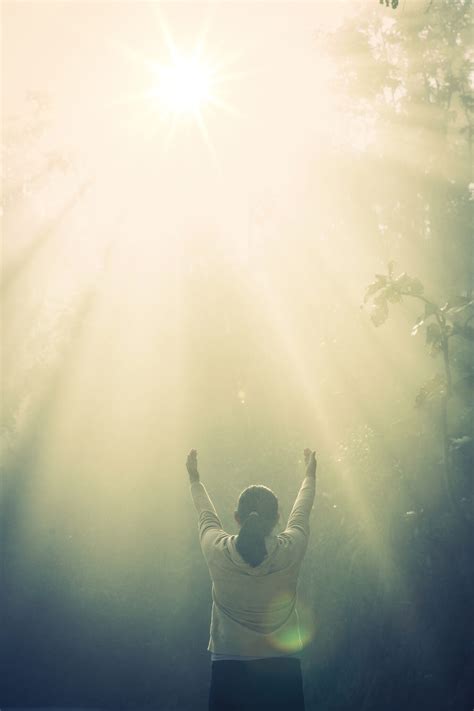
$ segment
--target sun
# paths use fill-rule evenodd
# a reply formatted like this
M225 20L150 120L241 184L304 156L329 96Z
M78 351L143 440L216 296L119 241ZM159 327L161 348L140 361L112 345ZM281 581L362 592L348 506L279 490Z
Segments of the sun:
M241 57L243 50L235 49L219 56L211 52L206 41L211 21L204 23L191 46L178 47L158 5L152 2L151 6L158 21L161 32L161 40L157 39L157 57L146 56L125 46L120 47L132 60L150 74L146 89L137 93L127 93L113 104L141 104L143 110L137 120L148 139L160 136L166 153L178 138L180 128L194 124L215 162L217 157L207 124L215 119L219 113L224 112L241 121L247 117L224 97L229 83L243 78L248 73L231 66Z
M212 71L210 67L194 57L176 57L171 65L157 67L157 83L153 90L153 95L165 110L177 116L194 115L205 108L212 100Z

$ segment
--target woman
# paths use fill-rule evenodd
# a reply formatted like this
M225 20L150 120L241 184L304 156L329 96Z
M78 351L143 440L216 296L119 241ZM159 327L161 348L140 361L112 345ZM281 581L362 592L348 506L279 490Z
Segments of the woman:
M211 680L208 711L279 711L305 711L300 659L294 655L302 649L296 606L297 581L300 568L308 543L310 513L314 502L317 466L315 452L305 448L306 474L284 531L277 535L272 532L279 520L278 499L270 489L262 485L250 486L241 492L234 516L239 528L239 535L230 535L224 531L212 502L200 478L197 465L197 453L194 449L189 452L186 464L190 480L190 490L199 518L198 522L200 543L212 580L212 611L208 649L211 653Z

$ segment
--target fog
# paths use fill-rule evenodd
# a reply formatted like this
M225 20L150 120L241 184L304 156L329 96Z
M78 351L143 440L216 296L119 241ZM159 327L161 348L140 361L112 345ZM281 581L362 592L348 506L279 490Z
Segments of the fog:
M264 483L278 494L283 527L304 474L303 448L317 449L318 479L311 538L300 581L300 609L304 627L303 668L308 709L420 707L421 697L433 708L461 709L467 698L467 641L461 624L450 626L442 611L468 605L469 528L472 524L472 344L468 323L472 306L472 256L469 209L471 115L464 80L468 3L407 2L394 9L375 2L250 3L14 2L3 2L2 146L4 150L2 268L2 536L4 583L2 609L6 632L2 705L183 709L206 709L210 583L200 548L185 466L188 450L198 449L200 473L228 532L237 532L233 515L240 490L252 483ZM442 353L430 355L423 333L410 334L425 306L409 296L390 298L388 322L377 326L371 301L363 298L375 274L387 274L392 261L394 273L421 279L427 300L462 308L451 317L461 337L450 353L458 390L428 390L427 407L415 407L417 392L443 369ZM210 99L183 111L159 104L156 69L195 52L213 68ZM449 395L450 470L439 424ZM458 82L447 100L445 81L450 70ZM438 545L424 542L428 526ZM348 654L350 671L339 671ZM439 544L448 554L436 560Z

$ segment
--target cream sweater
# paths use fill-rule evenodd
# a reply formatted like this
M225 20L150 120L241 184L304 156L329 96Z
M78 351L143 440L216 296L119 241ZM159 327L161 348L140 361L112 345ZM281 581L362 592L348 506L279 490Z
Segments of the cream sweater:
M316 481L314 477L305 477L289 517L286 529L278 535L271 534L265 538L268 555L259 566L253 567L246 563L236 549L236 535L230 535L224 531L214 506L202 482L191 483L190 488L195 507L199 515L198 524L201 548L209 570L212 582L212 607L209 643L207 649L216 654L263 657L286 656L302 650L298 616L296 608L298 575L308 542L309 532L309 517L314 502Z

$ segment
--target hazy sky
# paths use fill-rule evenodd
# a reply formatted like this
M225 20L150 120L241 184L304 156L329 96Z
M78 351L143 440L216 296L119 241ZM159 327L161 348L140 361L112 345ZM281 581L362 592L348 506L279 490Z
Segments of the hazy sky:
M86 174L107 185L108 197L114 204L123 190L128 199L160 205L160 221L171 219L171 229L180 221L212 220L225 229L229 239L247 231L249 206L269 193L283 211L292 212L292 196L300 189L296 181L312 152L339 132L343 124L331 95L331 63L317 52L314 32L341 19L349 3L215 3L84 2L73 0L66 2L4 2L4 112L8 115L21 111L27 90L50 93L58 146L73 149ZM193 50L199 37L204 36L204 59L222 64L216 95L236 112L204 108L203 118L212 148L207 146L194 120L181 120L165 151L170 126L150 100L136 97L153 87L154 78L147 62L169 63L170 57L162 27L166 26L178 51L187 54Z
M37 143L17 145L18 183L44 169L49 150L72 155L72 171L53 170L7 212L9 273L20 263L8 295L8 332L9 404L14 430L30 419L41 443L34 461L51 490L68 486L63 473L90 478L100 490L94 505L109 510L119 471L131 484L151 470L181 497L183 480L170 481L170 463L180 472L184 453L192 446L214 458L214 472L219 472L220 456L242 461L246 450L278 438L272 424L278 421L286 438L308 429L321 446L334 447L344 422L368 406L363 387L354 382L370 370L364 362L377 337L360 305L365 287L380 261L364 221L338 229L338 165L346 169L353 157L349 147L342 162L334 161L329 146L351 138L347 117L339 108L333 64L316 44L317 29L338 25L352 3L276 3L162 4L139 2L4 2L4 113L13 128L32 117L28 91L49 95L51 124ZM202 38L202 60L218 67L214 91L219 104L201 109L202 125L189 115L177 120L170 139L171 123L148 94L156 86L156 65L170 62L170 44L186 56ZM248 258L247 245L259 229L270 235L263 258L271 263L265 275L251 253L250 269L234 269L233 256ZM270 205L268 224L256 226L252 210ZM357 369L346 353L355 353L354 337L365 346ZM48 486L37 490L49 515ZM91 187L77 199L78 184L90 179ZM138 510L146 502L141 489L135 491ZM42 507L30 502L40 521Z

